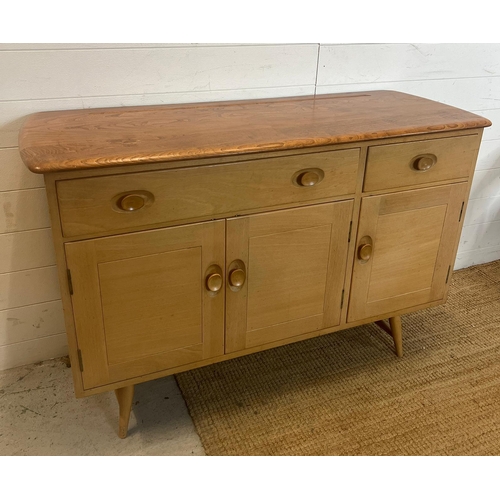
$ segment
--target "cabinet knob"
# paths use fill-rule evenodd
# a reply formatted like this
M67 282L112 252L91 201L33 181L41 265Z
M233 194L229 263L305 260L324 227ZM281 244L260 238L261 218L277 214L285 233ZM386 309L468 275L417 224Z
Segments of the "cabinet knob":
M118 205L122 210L127 211L135 211L141 209L145 204L145 199L143 196L136 194L129 194L124 196L119 200Z
M246 276L246 272L242 269L235 269L230 272L229 277L229 284L234 287L239 288L241 288L245 282Z
M212 292L217 292L221 289L223 282L222 275L218 273L215 273L208 275L206 279L206 284L207 290L211 291Z
M436 164L437 158L435 155L428 154L426 155L419 156L414 159L412 163L414 169L420 171L426 171L428 170Z
M361 245L358 247L358 258L363 261L367 261L371 258L373 248L371 244L370 243L366 243Z
M320 174L316 171L306 171L302 173L297 177L297 183L301 186L306 187L310 187L316 185L321 179Z

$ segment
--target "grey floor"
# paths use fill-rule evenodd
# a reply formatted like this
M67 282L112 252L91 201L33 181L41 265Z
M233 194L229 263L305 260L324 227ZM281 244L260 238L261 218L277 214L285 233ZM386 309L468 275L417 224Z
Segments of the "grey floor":
M118 415L118 405L113 392L78 399L74 396L71 371L62 360L53 360L0 372L0 456L23 455L204 455L204 451L177 385L173 376L137 385L136 387L128 437L122 440L117 437Z

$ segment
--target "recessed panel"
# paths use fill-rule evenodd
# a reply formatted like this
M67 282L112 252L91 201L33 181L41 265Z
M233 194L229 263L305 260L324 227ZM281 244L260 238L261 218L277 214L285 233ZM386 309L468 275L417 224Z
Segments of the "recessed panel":
M446 205L433 207L379 216L374 246L372 270L368 295L368 302L373 302L431 288L446 212Z
M107 354L109 364L114 364L185 347L202 342L202 295L201 248L199 247L98 264Z
M323 314L330 241L331 225L322 226L250 238L249 244L248 299L247 327L249 331L316 315Z

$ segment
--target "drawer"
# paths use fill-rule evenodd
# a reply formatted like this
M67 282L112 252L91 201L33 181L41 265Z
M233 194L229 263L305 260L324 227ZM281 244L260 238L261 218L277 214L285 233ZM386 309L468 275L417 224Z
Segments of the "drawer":
M480 137L475 134L466 136L427 140L369 147L367 165L363 191L368 192L393 188L411 188L418 185L441 181L467 178L472 172L480 142Z
M150 225L237 215L243 212L327 199L337 196L354 194L356 184L360 150L355 149L342 150L240 162L228 164L95 177L57 181L57 191L63 235L67 237L140 227Z

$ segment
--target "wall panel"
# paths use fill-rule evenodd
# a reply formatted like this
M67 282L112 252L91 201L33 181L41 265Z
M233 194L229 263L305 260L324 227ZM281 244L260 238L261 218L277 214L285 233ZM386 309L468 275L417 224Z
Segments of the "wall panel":
M67 355L68 349L67 345L66 334L64 333L37 339L0 346L0 370L4 370L27 364L34 363L39 361Z
M51 228L0 234L0 274L11 272L55 265L55 255L51 232Z
M51 227L45 188L38 188L24 190L0 192L0 205L1 209L0 216L0 234L5 233Z
M393 90L412 94L437 101L471 111L482 112L486 110L497 109L500 101L500 77L481 77L477 78L470 78L435 80L421 80L386 82L375 81L371 83L335 84L317 86L317 94L349 92L367 92L371 90Z
M51 335L65 332L64 319L62 304L60 300L46 302L0 311L0 345L7 345L45 337Z
M500 168L500 139L496 139L482 142L476 167L476 171L481 170L487 169Z
M382 82L394 82L429 79L436 80L478 77L500 76L500 44L406 44L341 44L321 46L317 86L336 84L352 84Z
M25 306L60 299L60 293L57 275L57 271L55 265L46 267L0 274L0 311L2 310Z
M138 94L171 93L175 92L278 87L313 85L316 77L317 55L317 44L303 45L240 46L151 48L64 50L10 51L0 51L0 68L10 77L0 79L0 94L3 100L17 100Z
M44 185L43 176L32 173L25 167L22 161L17 146L5 149L0 149L0 191L6 191L19 190L29 188L43 187Z

